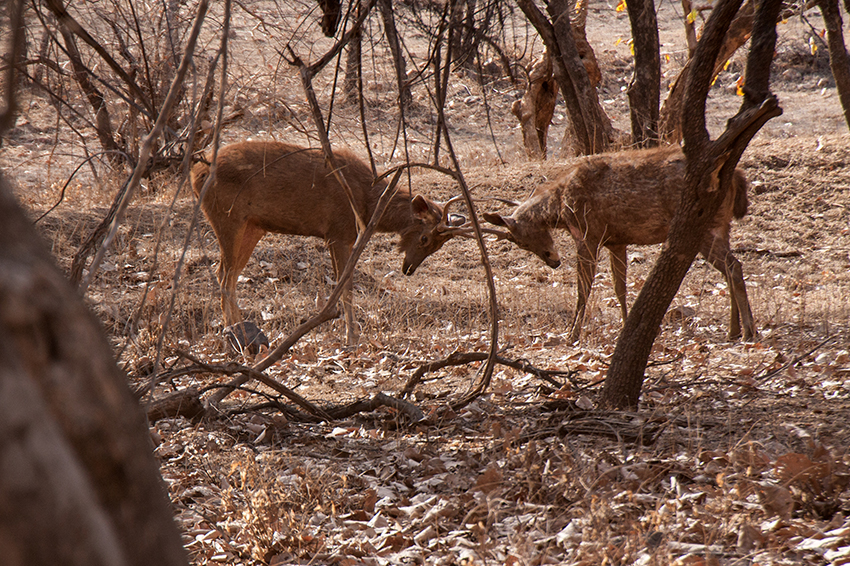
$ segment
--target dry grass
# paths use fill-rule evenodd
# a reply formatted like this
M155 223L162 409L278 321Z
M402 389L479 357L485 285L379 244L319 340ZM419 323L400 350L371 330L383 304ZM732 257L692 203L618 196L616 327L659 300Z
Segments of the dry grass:
M521 371L498 367L488 396L431 427L407 430L390 410L314 426L292 422L274 408L256 408L266 397L242 390L229 397L229 415L199 423L167 418L153 426L161 441L156 452L195 564L398 563L404 560L441 564L645 564L830 563L822 552L801 549L802 542L843 525L850 508L842 482L846 476L850 377L850 157L847 135L829 134L842 121L835 92L813 99L819 66L805 67L788 54L799 34L780 41L784 64L800 76L776 83L787 112L752 143L741 163L752 183L750 215L733 226L732 244L743 266L761 341L754 344L724 343L730 298L718 272L697 260L672 305L692 309L684 319L664 323L652 355L639 416L588 415L543 403L584 403L604 375L622 323L604 256L590 298L585 338L575 347L565 341L575 302L572 242L560 235L564 265L555 271L505 242L488 244L500 303L500 342L509 358L525 358L538 367L575 370L575 377L557 392ZM357 268L354 301L363 341L356 350L343 349L343 321L332 321L298 343L269 374L320 404L345 402L381 391L399 391L419 363L460 351L483 350L488 342L488 298L476 247L471 241L452 241L407 278L391 237L376 236ZM220 338L221 315L214 272L219 250L207 222L201 220L187 250L181 279L173 279L194 207L185 185L172 206L180 179L166 173L145 183L87 296L135 386L151 371L166 320L164 365L182 364L174 349L187 350L209 362L234 359ZM475 80L455 75L450 82L448 116L466 177L475 195L523 199L536 185L555 175L565 162L525 163L509 106L518 94L504 81L489 85L494 145ZM330 258L320 241L269 235L258 246L237 288L244 311L276 342L318 309L330 292ZM225 143L255 135L304 143L307 114L295 74L268 64L289 28L265 37L250 16L237 10L232 108L244 111L244 119L224 132ZM20 200L37 216L55 202L77 159L44 144L55 118L44 100L31 95L26 119L0 151L0 161L17 181ZM63 204L38 224L59 263L65 269L84 238L103 216L123 176L85 171L69 185ZM611 44L625 22L614 15L602 29L592 28L607 78L601 92L608 109L624 128L629 47ZM476 363L431 374L415 393L414 402L432 415L471 383L481 368ZM371 58L368 124L393 124L392 83L380 45ZM410 120L411 158L428 160L434 125L421 84ZM364 154L356 107L337 105L332 137ZM659 251L655 247L631 249L627 291L633 303ZM712 124L721 124L739 100L722 85L734 83L737 60L712 93ZM416 171L411 190L443 201L458 191L444 177ZM371 139L380 168L401 158L385 127ZM664 427L654 444L644 446L606 434ZM157 395L182 387L215 385L219 377L196 375L160 385ZM783 477L792 456L803 454L817 463L815 470ZM60 129L58 147L74 148L77 139ZM326 102L332 81L323 75L318 90ZM562 117L551 132L552 143L563 135ZM583 429L569 428L581 416Z

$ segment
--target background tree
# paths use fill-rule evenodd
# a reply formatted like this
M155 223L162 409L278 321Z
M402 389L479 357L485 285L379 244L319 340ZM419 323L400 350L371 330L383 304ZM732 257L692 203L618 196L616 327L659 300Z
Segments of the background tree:
M602 108L595 88L582 61L572 29L569 15L571 7L569 2L562 0L554 0L548 4L549 19L532 0L518 0L518 5L540 35L552 58L555 76L566 105L569 123L564 139L564 145L571 148L574 155L587 155L603 151L613 144L616 136L611 121Z
M632 32L634 51L634 73L628 92L632 134L633 145L648 147L657 144L660 94L660 51L658 25L654 0L628 0L627 7Z
M836 84L846 123L850 128L850 57L847 52L843 34L843 24L840 12L838 0L817 0L817 5L823 16L827 34L827 42L830 58L830 66ZM845 10L850 11L850 7L845 3Z

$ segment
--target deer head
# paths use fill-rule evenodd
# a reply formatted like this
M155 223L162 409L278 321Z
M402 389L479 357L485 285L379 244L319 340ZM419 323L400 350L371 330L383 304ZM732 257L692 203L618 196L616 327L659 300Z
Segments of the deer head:
M532 252L539 257L551 268L557 268L560 264L559 254L555 248L550 228L546 222L533 221L533 215L524 214L529 210L521 207L510 216L503 216L496 213L484 213L483 218L491 224L508 229L507 233L499 237L512 242L522 249Z
M428 200L417 194L411 201L411 211L417 222L413 228L403 234L399 246L401 251L405 253L402 270L405 275L412 275L421 263L430 255L436 252L450 239L462 233L466 224L466 219L463 215L449 213L449 209L452 204L458 201L462 197L454 197L442 205Z

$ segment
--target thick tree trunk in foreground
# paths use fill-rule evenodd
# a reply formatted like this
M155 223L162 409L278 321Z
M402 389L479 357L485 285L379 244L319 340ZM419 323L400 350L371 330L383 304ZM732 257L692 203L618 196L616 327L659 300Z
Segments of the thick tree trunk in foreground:
M827 31L827 41L829 50L831 71L835 80L846 123L850 126L850 62L843 36L843 24L837 0L817 0L817 4L822 13Z
M108 565L170 566L187 563L151 448L146 421L115 363L100 326L56 267L0 177L0 360L0 496L0 563L12 565L60 564L85 566Z
M726 129L716 141L710 140L705 121L705 104L714 73L714 65L730 24L742 0L720 0L712 12L694 56L685 91L683 123L684 151L688 162L686 180L680 207L672 221L668 237L661 254L630 312L616 346L599 400L600 406L624 409L637 408L647 362L662 319L698 251L700 239L705 231L707 222L716 212L728 189L735 167L751 139L769 119L782 113L777 101L769 92L769 77L776 39L776 22L782 0L763 0L759 3L753 28L753 39L746 70L747 82L743 104L737 115L728 121Z
M658 24L653 0L628 0L627 7L634 41L635 65L634 75L628 90L632 135L632 142L641 147L649 147L657 145L660 96L660 54Z
M660 138L670 143L679 143L682 139L682 122L683 102L686 81L693 59L690 58L674 82L660 112L659 123L659 132ZM753 1L747 0L739 10L730 26L721 48L714 63L713 78L717 76L723 69L726 63L739 48L745 44L750 37L752 30L754 10Z

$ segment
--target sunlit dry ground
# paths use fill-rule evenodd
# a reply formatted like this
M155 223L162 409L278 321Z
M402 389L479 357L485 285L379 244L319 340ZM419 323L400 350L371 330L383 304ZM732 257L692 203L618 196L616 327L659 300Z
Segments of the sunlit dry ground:
M604 564L843 564L850 556L847 451L850 440L850 145L832 82L823 83L824 65L797 46L803 25L778 45L777 91L786 113L763 129L740 162L751 182L749 215L733 227L732 246L742 263L760 337L754 345L725 342L730 297L719 274L698 259L673 303L688 316L666 321L656 343L637 416L588 412L622 324L604 256L593 290L584 340L574 347L566 339L575 301L572 242L559 235L564 264L556 271L505 242L488 243L500 306L500 343L505 358L528 360L535 367L573 372L560 389L520 371L499 366L487 395L429 427L410 428L388 409L333 423L303 424L276 409L253 385L228 397L228 414L200 422L166 418L153 424L163 474L195 564L401 564ZM321 406L400 391L417 366L456 351L485 350L489 342L488 296L477 249L471 241L451 241L409 278L402 275L393 237L376 236L357 268L354 301L363 339L357 350L342 349L343 321L333 321L304 338L268 374ZM87 297L100 318L134 387L145 382L157 356L157 342L166 324L162 365L172 367L186 363L175 352L186 351L206 362L244 361L224 347L214 270L219 250L203 218L186 252L183 277L173 280L194 204L184 188L173 174L162 174L147 181ZM485 100L474 80L457 76L450 83L448 116L465 175L476 197L497 196L519 200L565 165L561 158L534 165L522 159L519 133L508 110L518 91L505 81L493 84ZM330 291L330 260L320 241L270 235L259 244L239 286L242 308L276 342L317 310ZM36 216L57 201L65 179L79 162L74 138L55 130L49 105L35 95L0 153L4 167L18 183L18 195ZM102 217L122 177L104 175L97 182L85 171L70 184L60 206L37 224L65 269L84 238ZM223 133L226 142L253 136L307 141L297 130L308 121L296 77L286 73L274 84L288 111L252 87L239 91L246 118ZM619 128L627 127L625 86L630 75L628 48L612 39L629 31L621 16L601 4L592 15L605 23L589 29L607 76L600 95ZM432 415L473 383L481 368L476 363L429 374L410 400ZM743 68L737 59L711 92L710 119L715 130L734 112L740 100L729 89ZM420 91L409 134L414 159L427 159L433 133L432 116ZM629 296L632 303L659 250L655 247L630 249ZM412 178L412 190L443 201L458 191L446 178L420 171ZM332 133L364 155L355 108L342 106ZM369 123L390 122L394 114L388 82L373 85ZM226 378L199 373L159 385L156 397L187 386L208 387ZM262 48L248 41L234 73L244 86L261 79L247 70ZM390 135L382 130L372 139L380 165L398 162ZM561 106L549 142L556 148L565 125ZM250 37L246 14L237 15L236 39ZM672 70L681 51L671 44Z

